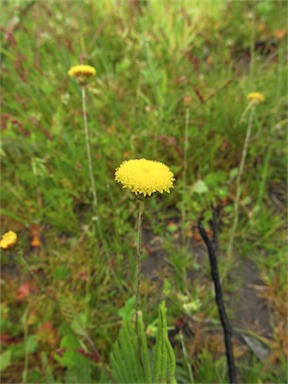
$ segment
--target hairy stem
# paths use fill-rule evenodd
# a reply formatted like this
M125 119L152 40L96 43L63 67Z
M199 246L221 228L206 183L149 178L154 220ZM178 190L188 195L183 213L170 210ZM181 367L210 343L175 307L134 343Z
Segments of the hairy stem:
M241 183L247 154L252 130L253 123L255 111L255 105L253 104L250 112L247 130L243 148L237 177L236 182L236 196L234 206L234 219L230 234L230 237L227 252L228 260L230 260L232 255L233 246L235 235L237 229L239 217L239 208L241 193Z
M188 128L189 126L189 122L190 114L188 106L186 109L185 120L185 128L184 149L183 170L183 192L182 190L183 195L183 199L182 204L183 204L181 212L182 216L182 242L184 246L186 242L186 230L185 232L186 214L185 203L184 199L186 191L187 183L187 153L189 145L189 132Z
M138 312L139 292L140 281L141 263L141 248L142 228L143 211L144 207L144 201L140 200L137 229L137 259L136 270L135 293L136 297L135 300L135 317L136 327L137 329L138 319Z
M95 184L93 176L93 171L91 153L89 135L88 123L87 119L86 100L86 93L85 86L82 86L82 108L84 125L85 131L86 149L88 162L88 166L89 172L92 191L93 197L93 206L96 216L97 214L97 197Z

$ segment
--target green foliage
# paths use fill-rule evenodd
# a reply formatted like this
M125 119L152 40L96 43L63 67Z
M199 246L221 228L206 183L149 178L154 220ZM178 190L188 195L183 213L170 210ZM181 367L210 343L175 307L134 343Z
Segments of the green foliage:
M87 334L86 327L87 329L87 323L88 321L86 313L81 312L77 313L74 306L69 302L67 297L66 297L62 294L58 294L57 302L58 302L60 309L62 315L66 321L71 327L75 333L81 336L86 336Z
M66 384L73 383L91 383L91 363L89 359L84 356L79 351L81 346L78 340L74 335L70 334L63 337L60 344L60 347L62 351L60 356L55 353L55 358L63 367L67 368L65 379Z
M287 76L286 72L287 3L282 1L171 0L123 1L110 0L56 1L1 1L1 77L3 88L1 129L1 234L10 228L18 232L23 253L34 275L21 265L14 250L1 254L1 335L3 339L1 358L2 382L83 382L75 367L80 364L80 371L87 382L110 382L109 371L104 369L117 336L119 321L123 321L122 342L129 332L128 356L135 348L130 333L133 308L135 253L135 225L137 214L133 197L114 182L114 170L124 159L144 157L161 161L170 166L177 178L171 194L153 196L147 205L143 225L143 270L141 288L141 306L146 322L153 328L158 303L165 297L169 303L169 323L174 324L187 315L195 326L204 319L196 346L187 339L187 350L195 382L225 382L225 362L221 354L211 350L203 341L213 339L209 326L217 323L207 264L197 230L197 219L201 216L207 229L211 221L210 204L214 203L219 213L219 271L226 267L225 248L234 214L235 183L248 121L241 118L248 103L246 96L251 91L264 92L266 100L257 107L241 188L238 230L236 234L232 271L248 258L254 261L259 271L259 277L270 296L263 298L263 309L268 302L271 343L275 344L273 362L253 360L248 352L240 358L239 371L243 381L276 382L278 368L283 383L286 364L281 348L284 339L280 325L286 323L281 314L286 302L285 252L283 252L285 221L287 150L284 144L286 133ZM87 88L87 114L90 136L94 179L96 184L103 238L95 230L91 206L92 196L88 172L81 105L81 88L66 75L69 67L80 62L94 65L98 73ZM132 375L154 380L154 366L159 380L174 380L164 325L154 350L144 331L140 331L142 349L141 364L130 367ZM183 103L184 96L190 96L186 186L183 186L183 159L186 107ZM191 382L179 343L173 347L177 358L177 382ZM64 360L52 358L64 343L72 345L70 366L65 365L69 346L64 353ZM92 339L104 364L86 358L77 348L90 353ZM31 224L39 226L40 247L33 247ZM228 284L231 292L242 291L237 281L231 277ZM51 329L44 331L48 338L38 336L44 322L50 322ZM116 360L114 369L126 377L124 367ZM184 228L188 246L182 246L181 235ZM29 288L21 299L21 285ZM35 276L41 281L45 290L39 288ZM187 302L181 302L180 295L189 298ZM145 327L139 315L139 329ZM186 212L186 220L182 220L183 208ZM118 341L119 355L123 345ZM248 324L252 329L258 321Z
M12 351L8 349L6 351L1 354L0 359L1 362L0 367L0 371L4 370L11 364L12 360Z
M20 344L16 344L12 345L5 350L1 355L0 360L1 360L0 371L3 371L9 367L13 362L24 358L26 355L35 353L37 349L38 345L37 340L35 335L31 335L27 337L27 338L24 342Z
M172 347L168 338L165 301L159 307L158 327L155 357L154 370L154 382L165 383L167 382L167 376L172 384L176 382L174 375L175 375L176 362L174 352Z
M132 320L124 320L110 358L111 364L111 375L117 383L169 383L173 384L176 383L175 374L176 362L174 352L168 337L165 302L159 304L158 315L157 338L153 353L149 349L143 322L142 314L140 312L138 318L137 329L134 328Z
M124 321L131 320L135 306L135 304L136 296L134 295L129 299L127 300L124 307L119 309L118 313L119 315Z

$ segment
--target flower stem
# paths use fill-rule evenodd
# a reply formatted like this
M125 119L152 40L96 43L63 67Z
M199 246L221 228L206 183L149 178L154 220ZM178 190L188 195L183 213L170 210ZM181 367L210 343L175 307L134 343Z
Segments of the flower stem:
M95 222L95 230L99 235L102 240L104 249L107 259L107 261L110 260L109 249L107 242L103 234L101 223L100 219L98 215L98 205L97 194L93 174L93 170L91 153L90 144L88 124L87 118L86 97L86 91L85 85L81 87L82 91L82 108L85 133L86 148L88 163L88 167L91 185L93 197L93 209L95 216L91 219ZM122 285L112 267L110 271L111 271L121 290L123 290ZM107 272L108 274L108 269Z
M92 191L93 197L93 206L95 214L97 215L97 196L95 184L93 176L92 160L91 155L90 143L89 138L89 134L87 118L86 101L86 93L85 86L82 86L82 107L84 126L85 130L86 148L87 153L88 165L89 172Z
M24 365L24 369L22 375L23 384L26 384L27 382L27 378L29 366L29 359L28 344L27 339L28 341L28 328L27 319L29 310L28 308L30 307L27 307L22 318L24 334L25 355Z
M138 318L138 311L139 291L140 282L141 262L141 248L142 228L143 211L144 207L144 200L140 200L137 229L137 263L136 267L135 296L136 296L135 301L135 318L136 328L137 330Z
M189 361L188 355L184 340L182 331L180 331L179 336L181 344L184 357L184 360L186 363L189 375L190 383L193 384L194 384L194 379L190 362Z
M252 130L253 123L255 112L255 104L252 104L250 112L247 130L245 139L240 163L237 177L236 182L236 196L234 206L234 219L231 231L230 236L227 253L228 261L230 261L232 254L233 244L235 235L237 228L239 216L239 208L241 193L241 181L244 169L249 144Z
M186 242L186 233L185 228L186 218L186 214L185 203L184 198L186 194L187 180L187 153L189 145L189 129L188 131L190 114L188 107L186 107L185 122L185 128L184 149L183 170L183 197L182 204L183 204L181 213L182 215L182 242L184 246Z

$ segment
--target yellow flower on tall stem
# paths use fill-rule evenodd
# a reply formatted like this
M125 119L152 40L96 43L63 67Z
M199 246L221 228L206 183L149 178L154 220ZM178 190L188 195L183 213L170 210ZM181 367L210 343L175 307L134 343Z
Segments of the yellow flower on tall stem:
M95 184L93 174L93 170L91 153L90 144L88 124L87 118L86 97L86 91L85 87L93 76L96 74L96 70L93 66L85 65L77 65L70 68L68 72L69 76L74 77L81 87L82 89L82 108L84 127L85 131L86 147L87 156L89 173L93 197L93 205L96 216L97 216L97 196Z
M139 208L137 232L138 233L137 242L137 263L136 270L135 309L136 325L138 318L138 302L140 279L141 257L141 246L142 224L144 204L145 198L149 197L157 192L161 193L165 192L170 193L170 189L173 188L174 176L169 167L162 163L157 161L142 159L134 159L125 161L115 170L115 179L117 182L122 184L123 188L127 188L138 197L140 204Z
M0 248L4 250L9 249L16 245L18 241L18 238L16 233L12 231L9 231L2 235L2 239L0 241Z
M187 178L188 155L189 143L189 127L190 111L192 100L191 96L186 95L183 99L183 103L185 108L185 134L184 138L183 165L183 199L184 199L185 194L186 196ZM185 229L186 219L186 206L183 200L182 206L181 213L182 229L181 227L182 236L182 240L183 246L186 246L186 233Z
M234 206L234 218L233 223L231 229L227 252L228 261L230 261L232 255L233 245L234 239L238 224L239 216L239 209L241 193L241 183L242 177L244 170L247 153L251 135L255 113L256 107L259 103L264 102L265 97L262 93L258 92L252 92L247 95L247 98L250 102L244 111L240 119L240 125L244 120L249 110L250 112L248 120L248 124L243 148L236 181L236 194Z

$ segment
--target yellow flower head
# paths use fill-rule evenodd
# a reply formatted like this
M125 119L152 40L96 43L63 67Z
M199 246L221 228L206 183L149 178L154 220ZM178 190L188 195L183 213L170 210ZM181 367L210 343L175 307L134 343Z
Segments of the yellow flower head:
M160 162L143 159L137 159L125 161L116 169L115 176L115 180L123 185L123 188L128 188L137 195L141 194L151 196L152 193L158 192L163 193L164 191L170 193L170 189L173 188L173 182L175 179L173 174L170 170L168 166Z
M265 101L265 97L262 93L256 92L252 92L247 95L247 99L256 103L257 104L258 104Z
M17 235L16 233L12 231L9 231L3 235L1 240L0 241L0 248L3 249L8 249L12 247L17 243L18 239Z
M69 76L74 77L82 76L87 77L91 77L95 75L96 74L96 70L93 66L85 65L75 65L77 66L72 66L68 72Z
M85 65L77 65L72 67L71 67L68 73L69 75L70 76L75 78L79 84L79 85L84 86L88 84L92 77L96 74L96 70L93 66Z

